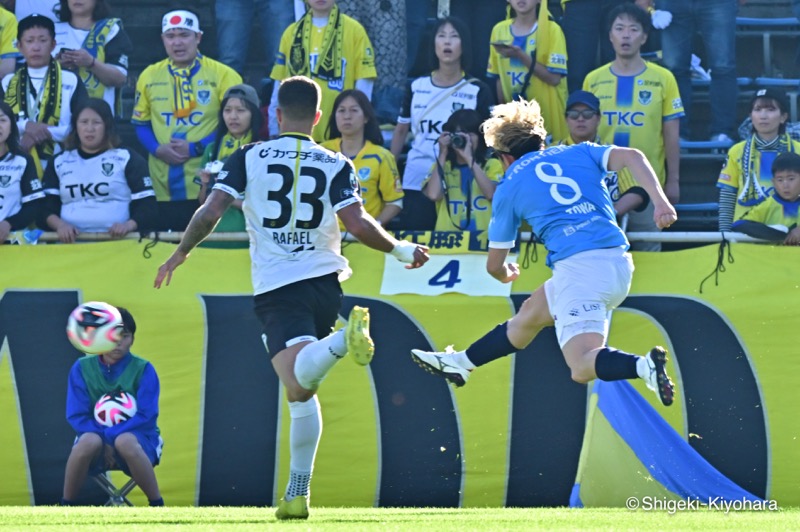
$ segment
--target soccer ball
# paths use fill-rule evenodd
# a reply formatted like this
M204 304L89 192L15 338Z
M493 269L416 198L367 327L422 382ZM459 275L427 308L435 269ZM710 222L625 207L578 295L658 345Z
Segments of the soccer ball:
M94 409L94 416L96 421L103 426L110 427L127 420L134 416L137 411L137 405L135 397L127 392L119 391L112 393L103 395L96 403Z
M69 317L66 330L69 341L79 350L88 354L96 354L105 353L113 350L121 338L122 326L122 318L117 308L105 302L88 302L79 306L72 311Z

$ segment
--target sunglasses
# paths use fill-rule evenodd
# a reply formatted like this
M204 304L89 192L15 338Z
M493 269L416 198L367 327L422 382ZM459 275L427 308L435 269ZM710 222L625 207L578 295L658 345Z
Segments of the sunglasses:
M588 120L592 118L596 115L600 115L596 111L589 109L579 111L577 110L572 110L566 111L565 116L569 119L576 120L580 117L584 118L584 119Z

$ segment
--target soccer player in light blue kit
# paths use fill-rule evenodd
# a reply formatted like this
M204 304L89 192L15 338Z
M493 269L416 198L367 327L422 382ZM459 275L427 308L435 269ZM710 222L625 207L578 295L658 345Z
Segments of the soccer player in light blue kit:
M482 125L486 142L499 153L507 172L494 194L489 232L488 273L503 283L513 282L520 274L519 265L505 262L522 220L527 221L549 251L547 262L554 274L525 301L517 314L479 339L464 351L427 352L414 349L411 356L423 369L445 378L457 386L463 386L473 369L526 347L543 327L555 324L558 341L575 382L586 383L596 378L607 381L642 378L666 407L673 402L674 386L666 372L667 352L661 347L655 347L644 357L607 347L608 313L626 299L634 270L627 239L617 224L612 202L603 179L606 172L628 168L636 181L646 190L654 206L654 220L659 228L667 227L677 220L676 212L667 199L650 164L639 150L586 143L543 150L546 134L538 104L534 101L516 101L494 107L492 116Z

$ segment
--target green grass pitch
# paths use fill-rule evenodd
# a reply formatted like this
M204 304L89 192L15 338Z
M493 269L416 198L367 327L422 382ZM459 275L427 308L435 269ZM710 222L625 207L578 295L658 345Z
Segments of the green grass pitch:
M193 530L238 531L286 528L320 531L361 530L399 531L546 530L725 530L800 530L800 508L781 509L777 511L739 511L701 510L669 512L602 508L584 509L550 508L481 508L458 509L421 508L311 508L311 515L308 521L276 522L272 508L233 507L175 507L153 508L101 507L0 507L0 530L107 531L113 529L128 531Z

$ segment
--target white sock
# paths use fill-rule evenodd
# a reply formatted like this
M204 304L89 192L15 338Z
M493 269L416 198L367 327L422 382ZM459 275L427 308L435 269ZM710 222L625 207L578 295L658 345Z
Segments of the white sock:
M288 501L297 496L308 495L309 487L314 461L322 430L322 423L317 395L305 402L288 402L291 420L290 425L290 477L284 499Z
M308 390L315 390L330 370L347 352L344 329L340 329L324 338L306 345L297 355L294 367L294 372L298 382L302 387Z
M641 356L637 361L636 366L637 373L640 378L644 380L648 379L650 375L650 367L648 362L645 356Z

